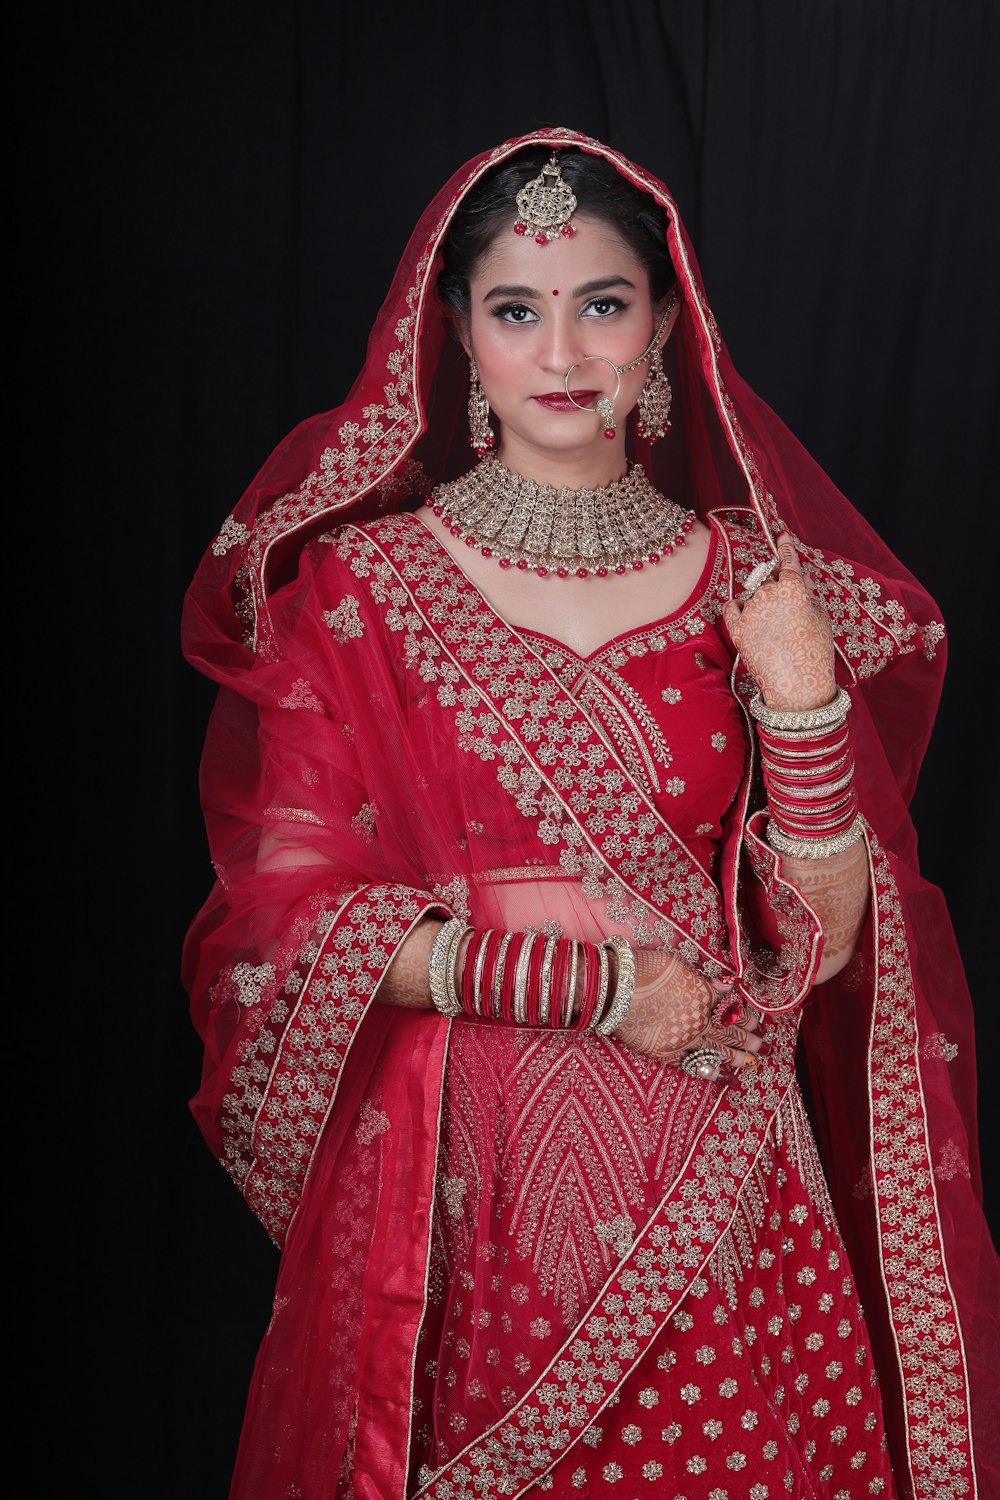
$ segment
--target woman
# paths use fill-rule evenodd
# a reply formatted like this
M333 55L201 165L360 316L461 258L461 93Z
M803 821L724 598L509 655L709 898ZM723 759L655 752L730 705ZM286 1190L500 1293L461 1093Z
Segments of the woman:
M948 1068L969 1037L969 1008L945 912L918 874L906 808L937 699L942 629L929 599L731 368L671 198L656 180L603 145L566 130L539 130L462 168L420 221L373 333L365 369L343 407L300 426L273 455L208 554L186 602L186 652L222 685L204 761L204 796L219 884L189 935L185 969L207 1054L198 1123L283 1251L273 1318L258 1358L232 1493L242 1496L678 1495L723 1496L971 1495L994 1469L985 1451L997 1271L973 1184L972 1099L957 1099ZM796 1058L824 1155L820 1165L795 1073Z

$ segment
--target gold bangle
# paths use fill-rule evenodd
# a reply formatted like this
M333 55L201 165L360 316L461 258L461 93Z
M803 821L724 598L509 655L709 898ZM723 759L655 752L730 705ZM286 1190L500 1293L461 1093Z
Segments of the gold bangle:
M461 1014L463 1009L461 998L457 986L455 973L459 951L463 940L470 928L461 922L452 939L445 963L445 981L449 1004L453 1015Z
M494 929L487 929L483 935L477 952L473 983L473 1007L476 1014L482 1017L482 978L484 970L487 946L494 933Z
M755 692L748 705L748 712L767 729L778 732L807 733L822 730L827 731L843 722L851 706L851 699L846 689L838 687L835 695L829 704L803 711L770 709L765 703L759 689Z
M551 994L552 973L557 943L557 939L553 936L549 936L546 941L540 972L540 984L538 1014L540 1026L547 1026L549 1022Z
M527 982L532 952L538 934L532 933L524 933L519 951L514 980L513 1015L516 1024L525 1024L527 1019L526 1007Z
M512 932L508 931L503 934L498 952L491 997L490 1018L495 1019L501 1019L500 999L506 964L507 955L513 936Z
M448 961L452 956L456 932L463 934L467 930L465 925L459 918L451 918L443 924L433 942L429 958L428 979L432 1001L441 1014L451 1017L461 1013L461 1004L452 1002L447 977Z
M587 1029L593 1032L596 1031L602 1019L608 999L610 973L608 949L602 944L597 946L597 951L599 966L599 983L594 1012Z
M617 979L614 995L605 1015L592 1029L599 1035L606 1037L611 1035L625 1019L634 995L637 969L634 951L628 941L622 935L611 935L601 947L614 949L617 959Z
M767 842L779 853L798 858L821 859L843 852L863 837L865 826L864 818L859 814L852 824L841 833L822 838L793 838L784 833L770 820L766 832Z
M570 966L562 1020L564 1030L572 1028L576 989L579 954L579 944L574 940L572 944Z

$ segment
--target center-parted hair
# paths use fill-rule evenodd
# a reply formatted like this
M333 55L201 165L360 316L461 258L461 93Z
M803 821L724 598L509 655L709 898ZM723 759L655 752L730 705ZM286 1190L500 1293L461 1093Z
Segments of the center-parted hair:
M442 248L443 264L437 283L440 298L460 322L466 323L470 314L470 281L484 255L501 233L512 233L517 214L516 195L521 188L541 171L552 155L550 147L529 147L487 172L466 196L456 214ZM558 151L561 174L578 198L577 214L599 220L614 229L648 271L653 302L661 301L674 281L674 270L666 242L666 212L653 198L630 183L609 161L571 146ZM544 247L538 251L544 263Z

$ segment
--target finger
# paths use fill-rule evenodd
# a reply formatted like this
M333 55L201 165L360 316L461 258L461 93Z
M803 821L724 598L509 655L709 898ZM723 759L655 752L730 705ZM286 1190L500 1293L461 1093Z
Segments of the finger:
M767 1044L762 1036L747 1028L740 1026L730 1026L712 1031L713 1039L720 1043L724 1043L729 1050L751 1051L757 1053L767 1050Z
M769 1054L769 1049L764 1045L759 1043L759 1039L750 1038L745 1046L716 1043L722 1052L724 1063L738 1071L748 1067L752 1069L760 1065ZM754 1046L754 1041L758 1041L758 1045Z
M776 542L779 567L779 578L794 574L801 575L801 565L793 542L789 533L785 532L778 537Z
M735 639L735 631L739 624L742 612L739 604L734 600L729 600L723 607L722 615L725 626L731 637Z

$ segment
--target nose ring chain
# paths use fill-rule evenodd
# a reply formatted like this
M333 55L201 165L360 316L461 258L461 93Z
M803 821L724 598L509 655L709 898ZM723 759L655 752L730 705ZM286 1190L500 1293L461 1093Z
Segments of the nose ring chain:
M567 370L564 381L567 397L577 409L596 412L602 417L605 423L604 437L612 441L615 435L616 427L614 419L614 403L620 393L622 370L608 358L603 356L585 355L583 361L598 360L608 364L615 371L617 384L614 396L603 395L598 398L594 407L584 407L574 399L569 388L569 380L574 370L579 367L578 363L573 365Z
M615 436L614 404L620 393L623 373L632 371L649 358L659 339L663 329L679 299L679 292L673 290L651 340L645 350L633 360L619 367L608 357L596 355L584 355L582 361L574 364L568 369L564 378L564 386L568 399L579 410L595 412L601 416L605 423L604 437L612 441ZM574 399L569 387L570 378L581 362L596 360L606 363L614 370L616 377L616 389L613 396L603 395L598 398L593 407L584 407Z

